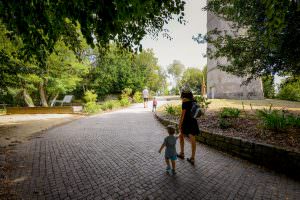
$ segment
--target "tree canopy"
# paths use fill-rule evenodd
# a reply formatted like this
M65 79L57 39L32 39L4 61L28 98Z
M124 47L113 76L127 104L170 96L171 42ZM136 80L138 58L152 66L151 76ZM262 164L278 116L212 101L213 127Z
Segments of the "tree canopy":
M212 48L207 51L210 58L227 58L229 62L225 65L217 65L220 69L234 74L240 76L248 77L250 79L260 76L278 73L283 74L289 73L295 75L300 74L300 42L300 7L295 0L288 1L268 0L258 1L228 0L209 0L206 10L211 12L215 15L224 20L230 22L232 31L224 30L211 30L204 38L200 35L196 40L200 42L206 41L212 45Z
M178 22L183 23L184 7L185 2L182 0L125 0L99 1L87 0L63 1L53 0L49 1L39 0L28 0L24 1L8 0L0 1L0 19L8 30L10 36L16 35L20 36L24 44L22 50L24 58L34 58L40 61L44 65L45 58L51 54L57 41L63 38L66 45L75 50L80 48L79 34L75 27L80 26L80 30L87 41L90 45L98 44L105 47L110 41L115 41L123 46L134 48L141 47L140 42L143 37L148 33L156 35L161 31L166 31L162 26L176 15L178 16Z

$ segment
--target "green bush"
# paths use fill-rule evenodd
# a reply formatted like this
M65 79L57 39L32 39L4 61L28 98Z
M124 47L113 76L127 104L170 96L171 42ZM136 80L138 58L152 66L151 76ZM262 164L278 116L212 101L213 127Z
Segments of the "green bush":
M282 84L282 85L277 96L277 98L287 100L296 101L300 101L300 79L296 80L298 81Z
M287 123L288 125L296 128L300 128L300 115L296 116L292 115L288 115L286 119L287 121Z
M142 93L138 91L136 92L135 92L133 96L133 100L135 103L139 103L143 102Z
M223 118L238 118L240 114L240 110L236 108L222 108L222 109L220 113L220 117Z
M96 113L100 111L101 111L101 109L100 105L97 105L96 102L89 102L85 104L84 107L84 112L89 113Z
M257 113L258 117L263 121L263 126L268 129L272 130L276 132L284 131L289 125L288 119L285 115L285 113L281 110L274 110L268 109L264 109L262 110L258 110Z
M182 108L181 110L181 105L176 105L178 106L172 105L166 105L165 108L165 110L168 114L176 116L180 116L181 112Z
M222 118L220 118L219 125L221 129L226 129L232 127L232 123L226 119Z
M130 103L128 99L129 98L124 98L119 101L121 106L123 107L126 106L130 105Z
M126 88L122 90L121 99L129 98L132 93L132 89L130 88Z
M84 93L84 97L83 97L86 102L96 102L97 100L97 94L94 94L96 93L92 90L88 90Z
M101 109L105 111L108 110L113 110L111 109L116 108L121 107L121 105L120 101L116 100L110 100L105 102L101 105Z
M194 98L200 106L204 111L208 108L208 105L212 102L208 101L208 99L200 95L196 95Z

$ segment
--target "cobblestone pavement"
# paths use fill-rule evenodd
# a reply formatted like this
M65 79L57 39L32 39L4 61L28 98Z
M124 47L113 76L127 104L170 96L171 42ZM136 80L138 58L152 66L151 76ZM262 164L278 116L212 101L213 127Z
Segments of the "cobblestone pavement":
M140 104L127 109L81 119L60 127L49 130L39 137L18 146L12 160L16 164L17 168L11 176L15 183L15 188L21 199L165 199L300 199L300 183L282 175L212 149L201 144L197 145L197 154L195 168L187 162L179 159L177 163L177 175L171 177L165 173L165 166L163 154L158 154L158 150L164 138L167 134L165 128L156 121L153 115L149 110L143 109ZM186 156L190 155L190 146L187 142Z

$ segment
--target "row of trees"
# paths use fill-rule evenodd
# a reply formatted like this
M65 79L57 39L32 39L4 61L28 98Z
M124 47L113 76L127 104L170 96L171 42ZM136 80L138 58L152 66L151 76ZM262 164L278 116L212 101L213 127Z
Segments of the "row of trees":
M155 92L167 89L166 74L158 64L153 52L150 50L146 50L139 53L134 53L118 46L112 42L106 49L98 47L93 49L86 43L84 38L81 36L80 51L75 51L70 50L64 41L60 40L56 42L53 52L45 59L45 63L43 67L38 66L38 60L31 59L29 62L17 56L24 46L20 37L9 37L9 30L8 32L2 24L0 32L0 37L1 41L0 46L1 66L0 64L1 80L0 101L8 104L32 106L38 105L47 106L54 100L68 93L75 94L80 100L86 90L94 90L100 98L108 94L120 93L125 88L130 88L134 91L141 91L143 87L147 86L150 90Z
M49 102L61 94L75 92L78 96L88 89L94 89L101 96L109 93L120 92L122 88L129 87L136 90L147 85L154 91L164 86L163 71L158 67L152 51L148 51L138 54L134 54L142 49L140 42L145 35L149 34L155 37L159 32L163 32L163 36L170 37L167 30L163 26L175 17L179 23L184 23L184 0L168 0L164 1L150 0L130 0L122 1L114 0L107 2L96 2L91 0L81 1L34 1L30 0L21 2L7 1L0 1L0 8L0 99L1 103L5 103L31 106L38 105L48 106ZM155 83L158 79L160 84Z

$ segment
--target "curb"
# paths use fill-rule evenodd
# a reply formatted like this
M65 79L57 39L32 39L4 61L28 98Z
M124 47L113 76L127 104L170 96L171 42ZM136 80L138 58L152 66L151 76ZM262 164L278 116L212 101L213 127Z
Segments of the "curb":
M284 173L296 179L300 180L300 175L299 171L300 167L300 153L288 150L282 148L267 144L257 143L240 138L236 137L230 137L211 133L203 131L201 131L201 135L197 137L197 140L202 143L221 151L226 152L230 154L252 162L256 164L262 165L273 170ZM164 126L171 125L175 125L178 130L178 124L177 122L166 119L159 115L155 114L155 116Z

